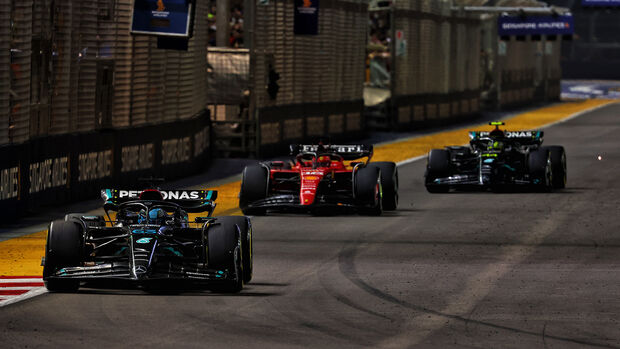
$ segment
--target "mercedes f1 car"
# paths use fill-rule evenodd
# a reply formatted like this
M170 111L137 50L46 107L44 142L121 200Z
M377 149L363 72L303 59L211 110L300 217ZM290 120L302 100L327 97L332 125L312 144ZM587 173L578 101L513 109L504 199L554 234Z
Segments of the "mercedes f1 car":
M565 187L567 179L566 153L562 146L542 146L544 133L540 131L504 131L499 128L504 122L492 122L488 124L496 127L491 131L469 131L470 142L469 146L450 146L443 149L433 149L428 154L425 178L425 184L428 191L432 193L445 193L451 189L480 188L489 188L493 190L502 190L510 186L521 186L539 191L549 191Z
M252 279L252 229L250 219L242 216L232 217L211 217L215 207L216 191L192 190L162 190L150 189L139 191L104 189L102 193L106 217L81 214L67 214L64 220L53 221L49 226L44 261L43 279L48 290L69 292L78 290L81 281L110 280L124 280L146 287L156 285L179 286L188 282L194 287L203 285L220 292L238 292ZM187 213L205 214L190 221Z
M309 211L320 214L331 212L333 208L354 210L364 215L379 215L385 210L396 210L398 203L398 172L394 162L369 162L373 154L373 147L362 145L290 145L293 161L288 162L278 161L263 162L257 165L248 166L244 169L239 197L239 205L245 215L263 215L269 210Z

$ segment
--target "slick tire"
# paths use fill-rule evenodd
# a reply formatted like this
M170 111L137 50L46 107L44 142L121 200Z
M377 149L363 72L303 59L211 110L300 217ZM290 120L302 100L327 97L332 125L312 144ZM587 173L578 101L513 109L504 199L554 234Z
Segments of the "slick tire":
M242 261L243 269L243 278L244 284L248 284L251 280L253 275L253 244L252 227L250 219L244 216L230 216L228 217L219 217L217 221L232 221L239 229L241 236Z
M226 280L219 284L215 284L212 288L213 291L223 293L237 293L241 291L243 287L242 245L236 222L228 217L219 217L213 225L208 228L207 235L208 257L208 265L210 269L221 270L226 270L232 274L232 279Z
M258 200L264 199L267 197L268 183L268 172L265 167L258 165L253 165L251 166L246 166L242 173L242 178L241 189L239 195L239 205L244 215L264 215L266 211L264 208L250 208L247 206Z
M44 282L47 289L52 292L76 292L79 288L79 281L71 279L48 279L58 268L79 266L83 259L84 240L83 239L82 227L77 222L57 220L51 223L48 230L43 273Z
M438 185L434 183L435 179L450 176L450 153L444 149L432 149L428 154L425 178L425 184L426 188L429 193L447 193L450 188L446 185Z
M532 180L532 184L535 190L541 192L550 192L553 188L553 176L549 150L545 148L539 148L529 153L528 164L530 176Z
M359 211L360 215L378 216L382 214L383 210L382 202L383 203L381 180L381 170L377 167L367 166L357 170L355 174L355 182L354 184L355 196L360 205Z
M373 162L368 165L368 167L375 167L380 169L381 173L381 183L383 191L383 201L382 199L383 210L388 211L392 211L397 209L399 197L398 194L399 183L398 172L398 168L394 162Z
M88 221L84 222L87 226L92 227L104 227L105 225L105 220L103 216L96 216L98 220L94 221ZM72 213L65 215L64 220L67 221L75 220L79 222L82 222L82 216L93 216L83 213Z
M554 189L562 189L566 187L567 179L567 167L566 154L563 146L548 146L544 148L549 150L550 155L551 159L551 164L553 177L552 184Z

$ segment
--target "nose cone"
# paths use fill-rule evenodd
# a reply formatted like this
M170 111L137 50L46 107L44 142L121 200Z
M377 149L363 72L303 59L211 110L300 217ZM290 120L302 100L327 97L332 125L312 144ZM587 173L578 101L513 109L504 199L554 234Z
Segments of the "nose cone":
M313 204L315 200L318 186L324 175L323 171L317 170L313 170L311 171L302 171L301 174L300 199L300 204L304 206L308 206Z

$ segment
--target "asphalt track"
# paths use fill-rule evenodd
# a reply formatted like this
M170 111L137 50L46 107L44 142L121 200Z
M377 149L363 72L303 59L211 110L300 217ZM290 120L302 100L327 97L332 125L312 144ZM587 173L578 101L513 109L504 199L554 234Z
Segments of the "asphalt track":
M323 347L336 348L356 347L517 348L572 348L591 347L620 348L620 219L618 215L620 184L617 179L620 172L620 105L612 105L546 129L545 144L564 144L568 154L569 180L567 189L553 194L525 193L479 193L427 194L422 184L423 160L400 166L401 201L399 210L381 217L280 215L253 218L255 237L255 278L239 295L222 295L193 291L170 294L152 294L137 290L104 290L83 288L78 294L46 294L0 309L0 347L240 347L259 348Z

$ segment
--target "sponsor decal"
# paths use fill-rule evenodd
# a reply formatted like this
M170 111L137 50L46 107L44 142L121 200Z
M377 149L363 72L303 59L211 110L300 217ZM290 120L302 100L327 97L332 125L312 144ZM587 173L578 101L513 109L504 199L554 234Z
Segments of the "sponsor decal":
M78 154L78 181L81 182L99 179L111 176L112 172L112 150L105 150L103 151Z
M164 200L197 200L201 199L201 191L160 191L163 196ZM142 192L137 190L118 190L118 198L138 198Z
M529 137L533 137L533 133L530 131L507 131L506 133L506 137L509 138L518 138Z
M20 182L19 170L19 166L14 167L0 170L0 200L10 199L15 198L19 198Z
M572 15L560 15L558 16L529 16L525 17L517 16L502 16L498 17L498 35L502 36L519 35L572 35L574 31L574 21Z
M191 152L191 146L190 137L186 137L178 139L172 139L166 140L162 142L162 165L174 164L189 161Z
M294 15L294 34L299 35L318 35L318 27L319 19L318 21L319 9L319 0L295 0L294 4L295 8Z
M64 157L54 158L35 163L30 164L29 169L29 174L30 184L29 193L36 193L48 189L63 186L68 186L69 182L68 180L69 176L69 162L68 157Z
M147 34L165 36L189 37L190 31L190 19L192 15L192 1L182 0L134 0L131 30L132 34Z
M121 173L129 172L141 170L151 169L153 165L154 145L151 143L132 146L122 147L121 152Z
M151 243L149 242L153 239L152 238L146 237L142 238L141 238L137 240L136 239L136 243L141 244L146 244Z

